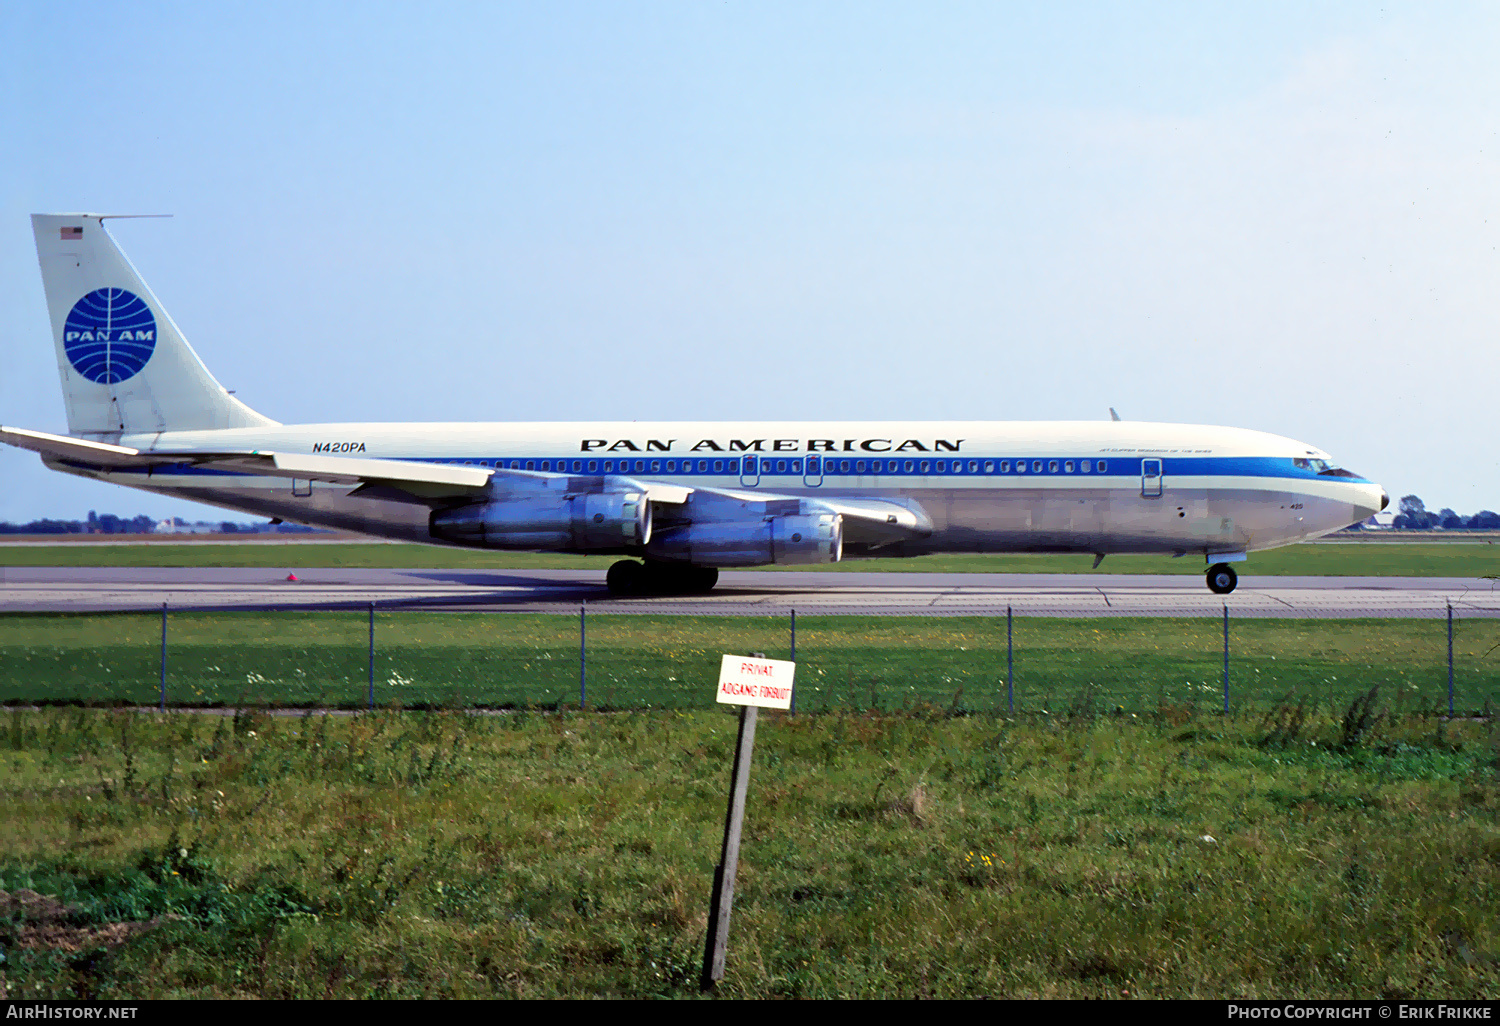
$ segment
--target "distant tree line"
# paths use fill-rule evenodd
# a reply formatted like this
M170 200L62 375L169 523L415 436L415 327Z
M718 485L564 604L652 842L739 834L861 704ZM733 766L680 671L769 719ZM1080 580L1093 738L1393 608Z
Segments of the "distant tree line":
M1485 510L1471 516L1465 517L1448 508L1435 512L1427 510L1423 501L1417 495L1406 495L1399 500L1398 511L1391 524L1394 529L1419 530L1441 529L1448 530L1473 529L1500 530L1500 514Z
M64 520L45 518L23 523L0 522L0 535L154 534L163 523L145 514L127 518L111 514L98 514L91 509L86 520ZM319 530L299 524L215 522L200 521L195 524L174 518L162 533L177 533L193 527L219 533L310 533Z
M153 532L158 521L147 515L125 518L111 514L99 515L90 510L87 521L73 520L42 519L20 524L0 523L0 534L31 534L52 535L75 534L140 534Z

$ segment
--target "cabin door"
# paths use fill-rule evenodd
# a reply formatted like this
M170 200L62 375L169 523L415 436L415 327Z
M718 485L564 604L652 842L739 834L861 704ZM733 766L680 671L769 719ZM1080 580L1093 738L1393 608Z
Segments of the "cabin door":
M814 455L810 455L805 458L804 485L808 487L819 487L823 482L823 474L821 457Z
M756 487L759 483L760 475L758 458L754 456L746 456L741 459L740 482L743 487Z
M1141 493L1143 497L1152 498L1161 497L1163 484L1162 460L1153 458L1142 460L1141 487Z

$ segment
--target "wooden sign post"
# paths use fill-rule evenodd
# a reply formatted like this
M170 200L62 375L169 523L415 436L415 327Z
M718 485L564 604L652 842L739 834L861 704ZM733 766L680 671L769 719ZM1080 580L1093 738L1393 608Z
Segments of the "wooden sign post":
M795 662L762 659L758 653L751 657L725 655L722 661L717 701L741 706L721 857L715 871L700 986L708 991L724 976L728 934L755 730L759 707L786 709L790 708Z

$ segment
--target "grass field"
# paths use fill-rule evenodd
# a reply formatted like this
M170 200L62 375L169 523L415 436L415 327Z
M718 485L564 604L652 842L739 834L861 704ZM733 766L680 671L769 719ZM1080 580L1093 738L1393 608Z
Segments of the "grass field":
M1015 618L1010 651L1004 617L798 617L798 703L801 710L897 710L919 704L990 712L1010 709L1033 712L1092 707L1147 713L1167 704L1194 710L1223 707L1223 624L1218 618ZM374 703L424 707L579 706L579 622L574 616L396 612L377 614ZM368 622L364 612L173 612L168 623L167 700L172 705L319 705L361 707L367 704L370 672ZM1447 625L1441 620L1241 619L1230 623L1230 706L1264 708L1291 694L1340 709L1354 696L1378 685L1398 711L1447 709ZM606 708L701 708L711 704L721 654L760 651L775 659L792 656L787 619L780 617L590 616L586 676L588 705ZM161 620L158 614L25 614L0 617L0 702L157 703L161 677ZM1458 619L1454 636L1455 709L1479 713L1500 702L1500 620Z
M614 558L474 551L421 545L357 544L261 544L219 545L206 543L174 545L104 545L0 546L0 566L42 566L263 567L292 569L317 567L485 569L593 569L602 575ZM1302 545L1253 554L1239 569L1243 575L1480 577L1500 573L1500 545L1436 543ZM1089 555L957 555L891 559L852 560L821 567L758 568L858 572L1089 573L1093 559ZM1202 559L1123 555L1108 557L1095 573L1203 574Z
M1500 795L1491 725L1355 708L1328 712L1292 706L1225 717L1166 704L1145 716L951 717L940 710L763 718L757 741L723 997L1492 998L1500 984ZM0 723L0 932L6 998L685 997L694 994L734 733L729 711L475 715L387 711L355 718L185 714L163 717L82 708L8 712Z

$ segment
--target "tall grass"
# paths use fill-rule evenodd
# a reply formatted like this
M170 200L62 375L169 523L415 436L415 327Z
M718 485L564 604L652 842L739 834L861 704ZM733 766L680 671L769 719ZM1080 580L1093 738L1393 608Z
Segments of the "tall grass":
M1114 714L1078 694L1048 716L961 715L951 706L910 705L904 712L767 715L758 734L726 977L718 993L733 997L1489 997L1500 982L1500 828L1494 728L1397 710L1378 694L1366 708L1290 703L1224 717L1165 700L1150 712ZM22 913L0 922L8 997L694 996L734 735L730 711L542 712L524 707L505 714L383 711L357 716L186 713L164 716L76 708L8 711L0 728L0 889L37 891L68 907L74 951L40 945ZM104 923L153 923L152 927L105 941Z

